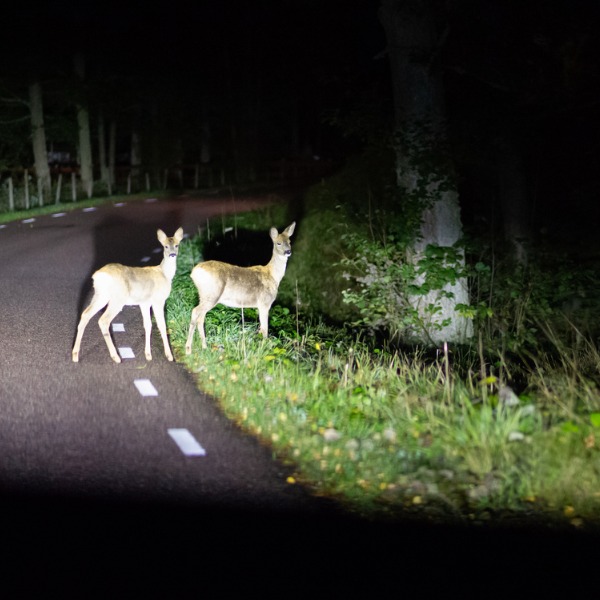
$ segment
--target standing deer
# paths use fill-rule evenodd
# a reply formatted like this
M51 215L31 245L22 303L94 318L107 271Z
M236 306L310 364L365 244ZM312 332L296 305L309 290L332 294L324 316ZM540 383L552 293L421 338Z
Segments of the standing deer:
M270 230L270 236L273 242L273 256L267 265L242 267L214 260L199 263L192 270L191 277L197 288L199 296L199 304L193 309L186 346L186 355L191 353L194 332L197 327L202 343L203 350L207 347L204 327L205 315L219 303L229 307L240 308L257 308L259 313L260 331L265 339L268 334L268 317L270 308L277 295L279 285L285 273L288 259L291 254L290 238L295 230L295 221L280 234L274 226Z
M170 362L173 358L167 336L164 314L164 305L170 293L172 281L176 271L176 261L179 250L179 244L184 236L181 226L172 237L167 237L163 231L158 228L157 237L164 249L162 262L157 266L130 267L115 263L108 264L96 271L92 276L94 284L94 295L88 307L82 312L72 353L72 360L78 363L81 341L86 327L91 318L106 305L108 305L98 322L111 357L116 363L120 363L121 359L111 339L109 328L112 321L125 305L139 305L142 314L145 332L145 355L147 360L152 360L150 343L152 323L150 309L152 308L163 342L165 355Z

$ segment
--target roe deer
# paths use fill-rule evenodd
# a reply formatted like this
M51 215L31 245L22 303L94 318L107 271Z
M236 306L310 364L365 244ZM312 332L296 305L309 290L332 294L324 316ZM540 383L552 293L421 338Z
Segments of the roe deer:
M212 260L197 264L193 269L190 275L196 286L199 294L199 304L193 309L186 346L186 355L191 353L193 339L196 326L202 342L202 349L207 348L204 326L205 315L218 304L236 308L258 308L261 333L266 339L268 332L268 316L270 308L276 297L279 285L285 273L288 259L291 254L290 238L295 230L295 221L280 234L274 226L270 230L270 236L273 242L273 254L269 263L265 265L242 267L218 261Z
M130 267L115 263L108 264L93 273L94 295L88 307L82 312L72 353L72 360L78 363L80 347L85 328L92 317L105 306L108 305L98 322L111 357L117 364L121 361L110 335L109 327L112 321L125 305L139 305L142 314L145 332L145 355L147 360L152 360L150 343L152 323L150 309L152 308L163 342L165 355L170 362L173 358L167 336L164 314L164 304L170 294L172 280L176 271L176 261L180 243L183 237L183 230L181 226L172 237L167 237L163 231L158 229L157 236L164 249L162 262L157 266Z

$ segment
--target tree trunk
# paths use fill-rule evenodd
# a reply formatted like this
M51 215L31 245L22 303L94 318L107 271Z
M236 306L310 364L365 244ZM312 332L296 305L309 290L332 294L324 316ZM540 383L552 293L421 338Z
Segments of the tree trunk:
M211 133L209 113L208 102L207 98L203 96L201 106L201 118L200 141L200 161L203 165L211 163Z
M93 192L93 174L92 151L90 128L90 121L88 109L84 102L77 102L77 117L79 136L79 152L80 174L83 189L89 199ZM77 54L74 59L74 63L75 73L82 83L85 79L85 64L83 55Z
M106 187L108 193L110 196L111 190L110 173L107 162L106 141L106 135L104 117L102 113L100 113L98 119L98 144L100 175L100 180Z
M36 81L30 84L29 89L29 97L31 117L32 139L35 171L37 177L41 183L41 191L44 196L49 198L51 191L50 171L49 169L47 152L44 119L42 96L42 88L40 83ZM41 197L37 202L41 202Z
M109 132L108 164L111 189L112 191L115 187L116 181L115 164L116 166L116 123L113 119L110 123Z
M380 18L386 33L393 88L396 132L395 141L397 182L405 203L414 203L419 207L420 217L410 259L417 268L428 246L452 247L462 236L462 225L453 169L446 147L445 110L441 74L437 73L433 64L437 41L431 4L429 0L382 0ZM411 297L411 305L416 308L424 326L424 331L414 331L414 337L423 343L464 342L473 335L471 321L459 315L455 308L457 304L470 304L466 277L450 278L442 287ZM464 268L464 255L460 253L451 270L459 274ZM428 272L421 272L414 283L420 287L426 283Z

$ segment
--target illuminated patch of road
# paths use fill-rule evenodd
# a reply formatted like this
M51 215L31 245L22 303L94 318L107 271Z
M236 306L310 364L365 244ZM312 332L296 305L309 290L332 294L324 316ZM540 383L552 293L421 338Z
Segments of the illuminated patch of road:
M142 396L147 397L154 396L158 396L158 392L149 379L138 379L134 380L134 384Z
M180 449L183 454L187 456L205 456L207 451L200 445L191 433L187 429L179 428L172 428L168 429L168 433Z

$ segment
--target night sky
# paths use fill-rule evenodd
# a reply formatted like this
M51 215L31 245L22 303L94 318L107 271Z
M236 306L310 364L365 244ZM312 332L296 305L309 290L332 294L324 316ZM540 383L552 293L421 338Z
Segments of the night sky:
M214 159L227 160L233 151L229 141L234 123L237 151L268 160L302 154L342 159L361 148L361 140L324 123L324 117L340 110L341 114L360 114L372 122L375 136L391 128L392 108L385 36L377 15L379 1L343 0L216 1L100 2L88 0L80 2L28 3L19 8L5 8L1 40L0 85L4 94L34 72L42 76L48 112L60 112L75 50L86 55L88 80L95 100L123 115L133 105L159 104L158 117L167 132L165 147L178 135L183 139L185 160L196 160L200 105L209 106ZM432 66L443 71L449 129L457 168L465 221L492 219L497 138L508 140L518 155L530 203L528 209L535 231L580 231L592 237L600 210L600 72L599 3L589 0L529 1L505 0L435 0L440 47Z

